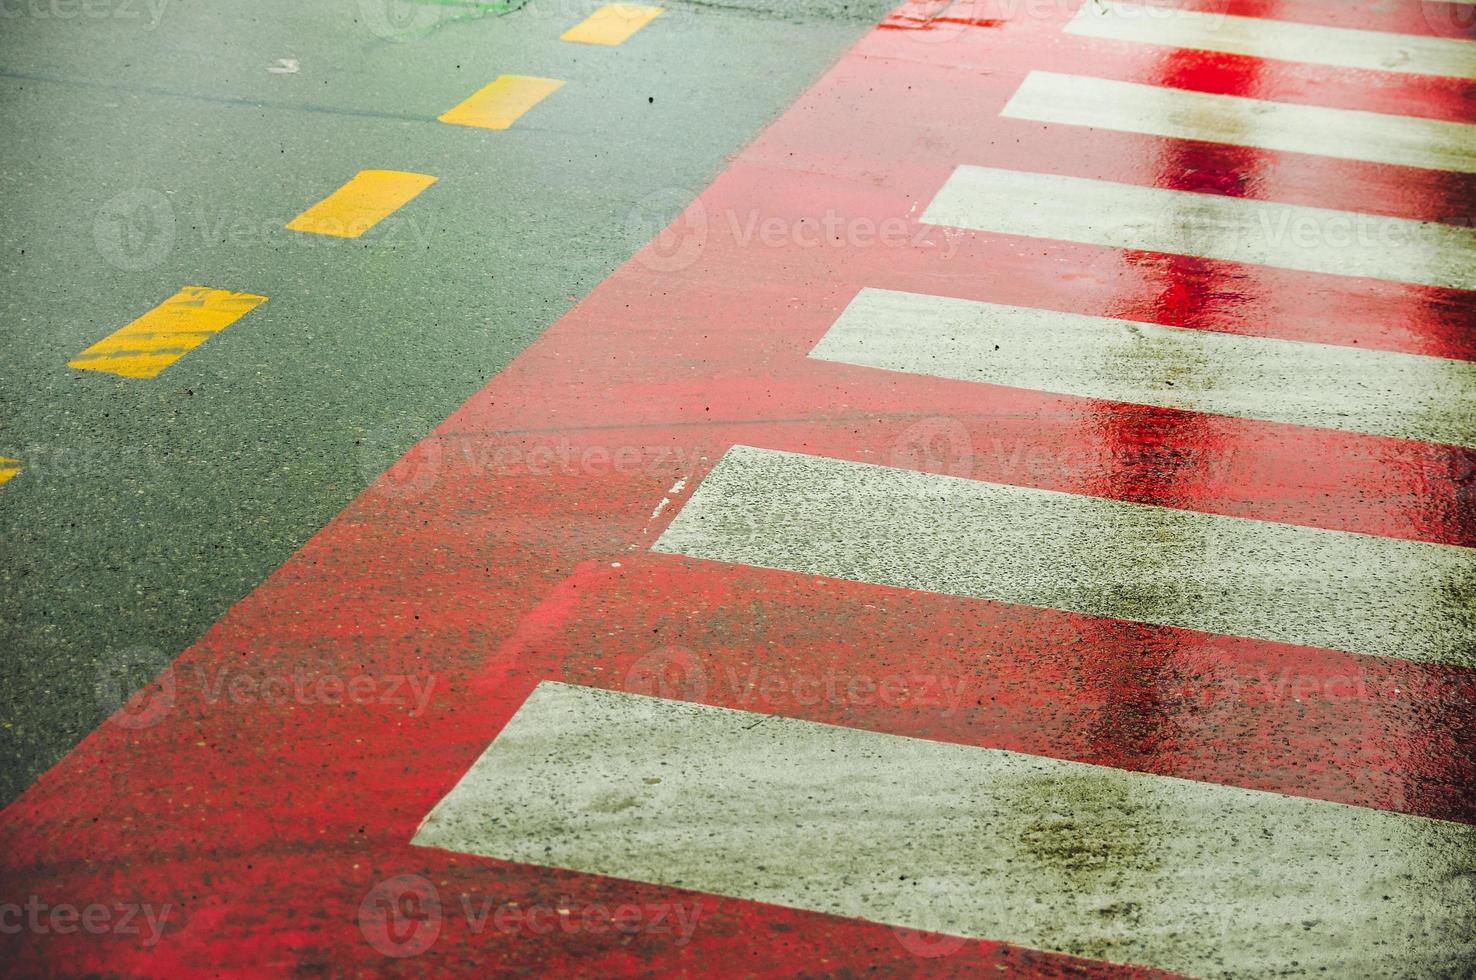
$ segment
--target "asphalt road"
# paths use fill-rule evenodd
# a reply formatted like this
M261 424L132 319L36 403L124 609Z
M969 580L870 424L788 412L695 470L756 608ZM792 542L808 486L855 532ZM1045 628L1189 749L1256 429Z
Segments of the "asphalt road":
M0 172L5 204L0 211L0 456L21 460L21 473L0 489L0 627L0 802L8 802L313 534L411 444L462 402L684 207L734 154L890 5L883 0L757 0L719 4L674 2L658 22L616 49L561 43L558 35L597 6L591 2L536 0L521 6L346 0L320 4L181 0L6 0L0 13ZM150 381L68 369L67 360L189 284L256 293L269 301ZM364 167L433 173L437 184L357 241L298 234L282 226ZM439 124L438 115L502 73L555 77L568 84L508 132Z
M101 34L69 85L37 55L14 68L24 153L49 148L50 169L22 164L27 227L60 228L73 248L28 244L15 345L25 414L0 437L0 504L14 508L12 708L33 762L174 660L6 807L0 820L0 962L16 975L728 976L1441 977L1473 975L1476 910L1476 510L1476 306L1470 4L1237 0L906 3L861 34L873 11L778 6L569 9L491 2L343 8L359 19L156 25L185 57L150 67L149 93L115 87L139 62ZM56 37L126 7L25 4L21 30ZM342 78L300 37L352 34L362 54ZM131 128L101 109L146 104ZM333 235L377 217L363 238Z

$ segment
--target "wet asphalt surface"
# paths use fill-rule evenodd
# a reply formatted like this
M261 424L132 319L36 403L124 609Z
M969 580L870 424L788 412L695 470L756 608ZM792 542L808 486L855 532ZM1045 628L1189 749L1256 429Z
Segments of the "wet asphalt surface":
M407 448L480 386L684 207L750 138L799 94L890 5L801 0L672 3L659 25L618 48L590 48L557 40L597 4L565 0L500 6L343 0L323 4L118 0L107 4L10 4L0 34L0 167L5 200L0 219L0 456L20 459L23 471L0 491L5 546L0 565L0 802L9 802L292 553ZM150 381L69 370L67 360L188 284L259 293L269 302ZM282 225L364 167L432 173L439 183L359 241L286 232ZM566 88L507 133L438 124L436 116L503 72L565 79Z

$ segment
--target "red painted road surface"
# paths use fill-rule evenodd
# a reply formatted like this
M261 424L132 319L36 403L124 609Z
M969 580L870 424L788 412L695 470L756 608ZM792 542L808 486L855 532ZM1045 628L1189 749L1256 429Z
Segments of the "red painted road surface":
M921 3L901 8L834 67L665 231L419 445L135 699L4 812L0 852L5 891L50 904L170 907L161 933L50 928L0 936L10 972L186 974L579 972L708 974L867 971L1117 976L1147 972L992 943L897 932L888 926L410 846L419 822L466 772L540 680L553 679L1433 817L1476 823L1476 679L1469 668L1424 664L689 559L647 550L709 469L735 443L1201 511L1444 544L1476 545L1471 506L1476 450L1339 431L1120 404L868 369L806 358L857 291L867 285L1219 331L1464 359L1476 357L1470 292L926 226L917 217L960 163L1455 223L1476 198L1476 176L999 118L1027 71L1041 69L1322 106L1471 122L1476 82L1124 44L1062 33L1074 5ZM1210 12L1439 37L1455 22L1443 3L1285 0L1196 0ZM581 929L558 911L502 929L469 920L462 903L581 909L697 903L701 918L688 943L647 916L640 931ZM911 677L907 694L818 693L826 680ZM402 874L426 878L440 902L395 893Z

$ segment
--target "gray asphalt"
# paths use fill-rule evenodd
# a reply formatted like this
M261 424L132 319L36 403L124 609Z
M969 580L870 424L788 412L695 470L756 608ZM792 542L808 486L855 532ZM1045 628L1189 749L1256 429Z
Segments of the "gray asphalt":
M0 0L0 278L0 455L22 459L24 471L0 489L0 636L0 803L7 803L284 560L410 445L477 389L680 210L765 123L779 113L890 5L882 0L674 0L666 15L619 48L587 48L557 38L598 4L561 0L480 4L355 0L307 4L285 0ZM69 370L66 361L187 284L266 294L268 302L149 382ZM434 173L440 182L362 239L349 242L288 233L281 226L364 167ZM502 73L548 76L569 83L505 133L440 124L435 117Z

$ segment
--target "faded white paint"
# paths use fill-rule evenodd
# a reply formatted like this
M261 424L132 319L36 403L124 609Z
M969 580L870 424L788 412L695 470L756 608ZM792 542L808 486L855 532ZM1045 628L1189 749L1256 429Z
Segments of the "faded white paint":
M1466 41L1422 35L1395 34L1215 13L1167 5L1155 6L1109 0L1088 0L1065 26L1067 32L1084 36L1366 70L1476 79L1476 44Z
M1476 126L1442 120L1278 102L1082 76L1036 71L1029 74L1001 113L1007 117L1136 133L1456 172L1476 172Z
M1476 549L1275 523L736 445L718 463L655 544L652 550L824 576L1410 660L1476 665Z
M867 288L855 297L810 355L815 358L891 370L1080 396L1476 447L1476 364L1459 360L1224 333L928 295Z
M908 738L545 681L540 685L473 767L433 810L413 840L419 845L704 892L1207 977L1287 976L1392 977L1450 975L1472 954L1470 924L1476 917L1470 861L1476 846L1476 828L1412 816L996 750Z
M964 165L954 171L923 214L923 222L991 232L1250 263L1325 274L1358 276L1459 289L1476 289L1476 230L1467 227L1212 194L1187 192L1098 180Z

